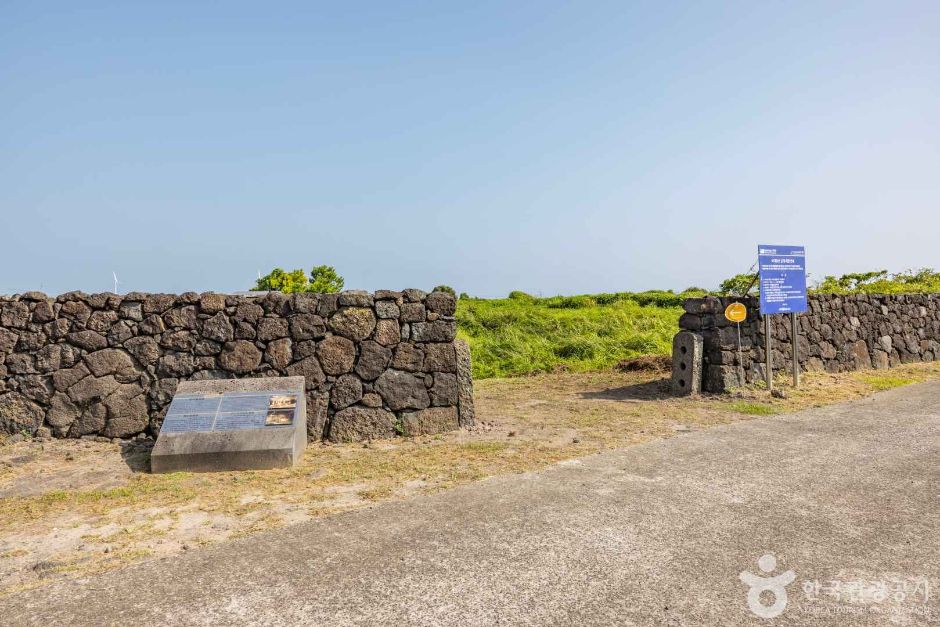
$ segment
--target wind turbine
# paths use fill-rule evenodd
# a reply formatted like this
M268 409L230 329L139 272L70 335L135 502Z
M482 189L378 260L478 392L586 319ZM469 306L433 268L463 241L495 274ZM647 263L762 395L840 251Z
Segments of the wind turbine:
M114 282L114 288L113 293L116 294L118 293L118 287L119 283L118 278L116 274L113 270L112 274Z

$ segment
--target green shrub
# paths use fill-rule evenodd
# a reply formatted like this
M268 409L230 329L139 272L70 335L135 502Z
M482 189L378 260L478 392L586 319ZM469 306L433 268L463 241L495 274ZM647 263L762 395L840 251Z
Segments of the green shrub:
M603 293L594 295L593 297L597 305L608 305L616 303L629 298L629 294L621 293Z
M447 285L439 285L433 288L432 292L443 292L448 293L456 297L456 293L454 289Z
M891 274L884 270L861 273L849 273L839 277L827 276L811 291L819 293L851 294L856 293L881 294L916 293L940 293L940 273L928 268L916 270L912 270Z
M651 290L649 291L629 294L628 297L641 305L650 305L660 307L681 307L686 297L682 295L678 295L670 291Z
M536 297L522 291L511 291L508 296L509 299L514 300L530 302L537 300Z
M891 274L886 270L877 270L868 272L848 273L840 276L828 275L808 290L812 293L831 294L855 294L859 293L876 294L925 293L940 293L940 274L929 267L917 270L912 270ZM757 273L748 273L734 276L722 282L717 293L721 295L743 295L750 285L749 294L758 294ZM686 293L694 290L690 287L682 296L693 296ZM693 294L699 296L705 294Z
M569 296L565 297L557 296L547 299L543 299L544 305L550 308L565 309L577 309L596 306L597 304L594 298L587 296Z

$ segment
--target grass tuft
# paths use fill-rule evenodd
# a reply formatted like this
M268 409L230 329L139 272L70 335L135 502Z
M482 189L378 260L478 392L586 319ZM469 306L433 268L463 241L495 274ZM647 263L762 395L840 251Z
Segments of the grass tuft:
M730 410L743 414L755 416L767 416L779 413L779 410L773 406L760 403L741 401L728 404Z
M919 380L914 378L885 375L862 375L858 377L862 382L869 384L875 391L882 391L911 384Z

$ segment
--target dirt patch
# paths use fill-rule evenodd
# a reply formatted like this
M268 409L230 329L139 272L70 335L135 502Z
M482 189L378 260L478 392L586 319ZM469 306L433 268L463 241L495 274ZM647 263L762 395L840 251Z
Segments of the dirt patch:
M671 357L664 355L645 355L631 359L622 360L615 365L614 369L621 372L652 372L661 373L670 372L672 365Z
M472 429L439 435L344 445L312 444L296 469L221 473L151 475L148 471L149 442L111 443L64 440L0 444L0 594L16 593L54 580L119 568L144 559L167 556L243 535L385 501L436 491L494 475L527 471L605 450L659 438L674 437L711 426L862 397L878 389L940 377L940 362L852 374L807 373L800 390L789 390L787 399L773 398L759 387L730 394L680 398L671 396L665 375L650 371L567 373L476 382L475 398L479 423Z
M56 490L72 490L105 489L122 485L137 471L147 470L149 462L149 444L130 442L117 445L92 441L57 440L28 441L15 445L0 447L0 498L37 495Z

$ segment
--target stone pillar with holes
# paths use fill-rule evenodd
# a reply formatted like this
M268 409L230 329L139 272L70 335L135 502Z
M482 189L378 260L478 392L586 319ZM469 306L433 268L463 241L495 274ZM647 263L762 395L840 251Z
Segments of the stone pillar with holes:
M684 395L696 394L701 392L703 364L703 339L701 335L687 331L682 331L674 336L672 357L673 361L672 378L672 389L675 394Z

